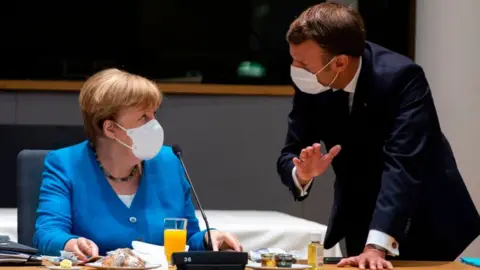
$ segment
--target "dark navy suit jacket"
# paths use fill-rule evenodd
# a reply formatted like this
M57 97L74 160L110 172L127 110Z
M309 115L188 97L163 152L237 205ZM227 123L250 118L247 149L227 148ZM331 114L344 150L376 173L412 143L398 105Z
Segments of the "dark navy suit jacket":
M480 218L459 172L450 145L441 130L430 88L422 68L407 58L370 42L366 42L359 79L355 92L351 113L348 120L340 121L336 115L332 115L332 91L311 95L295 89L292 109L288 118L288 130L285 145L277 162L277 169L282 181L292 192L296 200L303 200L292 179L293 159L304 148L322 140L328 149L337 144L342 145L342 150L332 163L336 178L334 186L334 201L324 246L329 249L342 239L346 239L347 252L349 256L358 255L364 248L369 230L374 229L394 237L399 243L400 259L421 260L453 260L480 234Z

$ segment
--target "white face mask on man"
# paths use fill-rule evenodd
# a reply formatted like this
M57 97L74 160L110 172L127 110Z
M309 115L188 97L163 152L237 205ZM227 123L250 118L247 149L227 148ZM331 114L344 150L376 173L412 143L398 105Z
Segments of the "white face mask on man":
M296 86L303 92L310 94L317 94L329 90L336 79L339 73L337 73L335 77L328 86L322 84L318 82L317 75L324 70L331 63L337 58L333 57L324 67L314 74L302 68L291 66L291 77Z
M139 127L130 129L126 129L115 122L118 127L125 131L127 135L131 138L132 142L132 147L116 138L115 139L116 141L125 146L131 149L133 153L138 159L143 160L148 160L154 158L160 151L163 145L164 139L164 133L163 129L160 124L156 119L153 119Z

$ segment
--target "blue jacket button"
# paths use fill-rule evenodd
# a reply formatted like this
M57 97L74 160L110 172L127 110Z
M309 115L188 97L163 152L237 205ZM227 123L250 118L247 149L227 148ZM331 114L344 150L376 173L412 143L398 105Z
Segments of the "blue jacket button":
M131 223L136 223L137 221L138 220L134 217L130 217L129 220Z

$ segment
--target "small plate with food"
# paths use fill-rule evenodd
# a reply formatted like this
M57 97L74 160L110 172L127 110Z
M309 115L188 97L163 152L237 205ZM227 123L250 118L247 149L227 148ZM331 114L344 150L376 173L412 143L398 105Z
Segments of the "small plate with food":
M150 264L133 253L131 249L127 248L121 248L107 253L107 256L103 257L95 262L85 264L86 266L99 269L120 270L126 269L133 270L142 270L153 269L161 267L161 264Z
M62 261L65 265L69 264L72 266L81 266L86 264L87 263L91 263L96 261L102 258L101 256L89 257L86 261L82 261L78 260L76 256L74 255L71 256L62 251L61 256L57 257L47 256L43 256L44 260L45 258L49 265L50 264L54 266L61 266Z
M58 265L56 265L46 266L50 269L55 270L78 270L82 268L79 266L74 266L71 260L67 259L62 259L64 260L60 261Z
M263 265L260 263L250 263L246 265L246 269L247 268L258 270L285 270L294 269L299 270L310 269L311 267L312 266L301 264L294 264L283 266L284 267L280 266L270 265L272 266Z
M252 262L247 265L246 268L266 270L274 269L278 270L283 269L308 269L312 267L304 264L295 264L296 261L293 255L288 253L277 253L279 254L271 253L261 253L261 263L256 262Z
M80 266L72 266L67 268L60 266L48 266L49 269L56 270L79 270L83 268Z

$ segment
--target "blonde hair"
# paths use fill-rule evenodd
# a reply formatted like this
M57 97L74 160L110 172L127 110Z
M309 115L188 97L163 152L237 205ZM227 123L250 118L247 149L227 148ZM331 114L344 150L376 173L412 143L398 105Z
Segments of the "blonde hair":
M132 107L137 107L143 109L158 108L162 100L162 94L155 83L143 77L113 68L98 72L90 77L85 83L81 89L79 97L79 103L83 114L84 128L88 140L94 145L98 137L103 135L103 125L105 120L114 120L121 109Z

